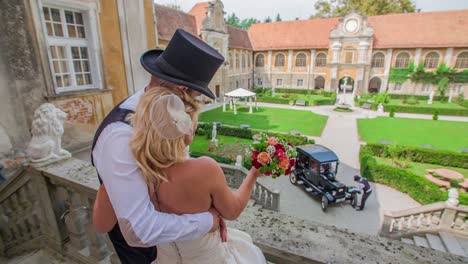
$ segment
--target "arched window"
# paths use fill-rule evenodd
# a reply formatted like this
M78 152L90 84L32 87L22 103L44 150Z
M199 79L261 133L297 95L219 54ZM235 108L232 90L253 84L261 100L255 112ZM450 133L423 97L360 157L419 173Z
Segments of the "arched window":
M380 53L375 53L372 59L372 64L371 62L372 67L380 68L384 67L384 63L385 59L384 54Z
M257 67L264 67L264 55L262 54L258 54L260 55L257 55L255 63L256 68Z
M399 54L398 55L396 59L395 66L397 68L406 68L408 67L410 55L406 52L403 52Z
M306 67L306 62L307 58L306 54L302 53L301 53L296 56L296 67Z
M242 68L245 68L246 66L246 56L244 53L242 56Z
M457 57L455 65L456 68L468 68L468 52L461 52Z
M325 53L321 53L316 56L315 66L318 67L325 67L326 65L327 55Z
M280 67L285 65L285 56L282 54L277 54L275 57L275 67Z
M436 52L431 52L427 54L424 61L424 67L429 69L438 67L439 62L439 57L440 57L438 53Z

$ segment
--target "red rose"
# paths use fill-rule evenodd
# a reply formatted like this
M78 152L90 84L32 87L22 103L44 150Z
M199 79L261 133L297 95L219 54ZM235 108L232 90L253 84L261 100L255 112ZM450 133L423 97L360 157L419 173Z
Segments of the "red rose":
M285 171L285 175L289 175L291 172L291 168L289 168Z
M296 163L295 159L291 159L290 162L290 166L292 167L296 165Z
M280 160L282 160L286 158L286 155L284 151L282 150L277 150L275 154L279 159Z
M256 160L259 153L259 152L255 150L253 151L252 152L251 158L254 160Z
M263 165L259 163L257 159L252 159L252 166L256 168L257 169L258 169Z
M262 173L267 176L269 176L273 173L270 171Z

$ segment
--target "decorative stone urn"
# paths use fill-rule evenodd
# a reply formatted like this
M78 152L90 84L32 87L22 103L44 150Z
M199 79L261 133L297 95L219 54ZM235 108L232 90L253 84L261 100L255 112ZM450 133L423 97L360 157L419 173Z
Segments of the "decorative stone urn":
M33 119L31 132L32 134L32 138L26 150L26 154L31 161L31 164L35 166L42 166L61 160L72 157L69 152L62 148L61 141L64 131L63 125L65 120L66 120L67 114L50 103L43 104L35 111Z

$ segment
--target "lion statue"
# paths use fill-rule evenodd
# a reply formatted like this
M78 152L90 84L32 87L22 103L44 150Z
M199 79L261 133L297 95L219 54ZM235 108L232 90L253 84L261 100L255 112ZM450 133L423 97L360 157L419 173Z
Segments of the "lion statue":
M64 159L71 157L71 154L67 151L61 148L61 139L64 132L63 124L67 117L67 114L50 103L43 104L35 111L32 124L32 138L27 148L26 152L32 163L49 163Z

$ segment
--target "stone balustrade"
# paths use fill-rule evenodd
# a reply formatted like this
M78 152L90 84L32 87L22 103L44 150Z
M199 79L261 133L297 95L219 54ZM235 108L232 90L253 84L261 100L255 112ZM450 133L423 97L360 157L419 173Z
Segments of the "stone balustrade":
M107 236L94 232L91 222L91 217L95 194L99 184L94 168L88 163L73 158L39 168L28 168L11 178L0 187L0 258L9 258L39 249L45 249L61 255L71 263L119 263ZM432 263L466 263L468 259L441 252L434 254L428 249L405 244L401 242L381 237L358 234L306 220L284 215L274 211L255 206L249 206L236 221L228 222L228 226L245 231L251 235L255 244L260 247L268 260L275 263L290 264L323 263L415 263L422 258ZM222 165L230 184L239 186L246 174L246 169L237 169L232 166ZM269 198L263 194L269 190L259 183L253 195L259 195L263 205L270 203L272 208L276 207L273 196ZM454 219L453 228L457 230L467 228L457 219L463 219L463 212L459 210Z
M437 202L439 203L430 204L396 212L389 212L385 213L382 228L380 234L387 237L398 238L413 235L419 233L437 233L441 231L468 237L468 206L460 205L454 206L450 205L446 202Z
M261 205L265 209L276 211L279 211L279 207L280 195L279 191L275 190L271 190L263 184L258 181L255 184L254 189L251 195L251 199L255 200L255 204ZM248 174L248 170L242 167L241 168L237 168L233 166L225 164L220 164L226 177L228 185L232 188L238 189L242 182L247 175Z

